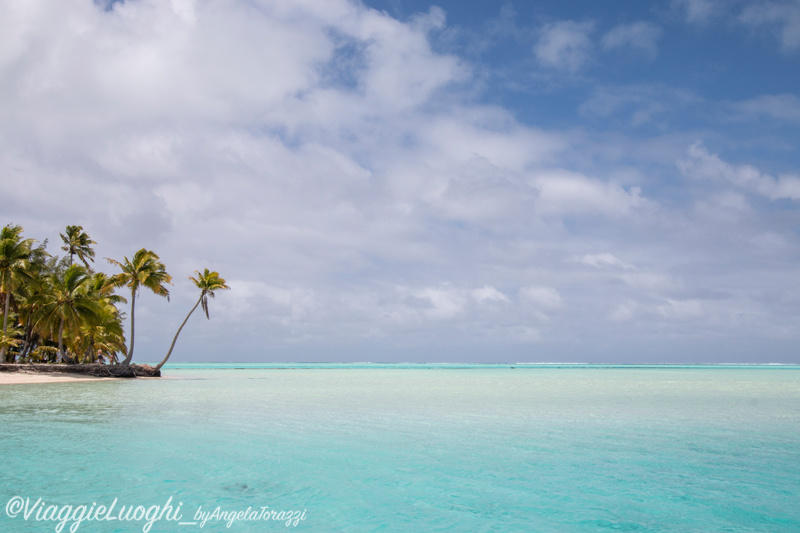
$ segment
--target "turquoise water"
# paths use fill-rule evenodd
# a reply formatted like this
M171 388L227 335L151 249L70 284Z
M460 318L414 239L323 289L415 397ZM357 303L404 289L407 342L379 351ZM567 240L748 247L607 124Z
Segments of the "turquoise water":
M0 386L0 441L3 451L0 484L0 531L55 531L60 520L48 520L45 511L75 513L78 505L116 507L95 515L116 520L64 521L64 531L144 531L148 524L143 514L170 501L173 511L150 523L151 531L460 532L600 532L604 531L737 532L800 532L800 367L646 367L563 365L180 365L164 368L167 379ZM40 498L39 516L13 516L15 502L27 499L31 510ZM203 513L218 509L228 518L241 511L240 520L209 519L202 525ZM123 505L134 510L127 521L117 513Z

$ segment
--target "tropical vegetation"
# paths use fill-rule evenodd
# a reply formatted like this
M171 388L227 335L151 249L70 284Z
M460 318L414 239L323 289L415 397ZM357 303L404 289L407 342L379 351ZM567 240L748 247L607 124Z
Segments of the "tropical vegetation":
M121 261L106 259L121 272L109 274L93 270L95 241L79 226L67 226L61 237L65 256L51 255L47 250L47 240L41 243L23 236L23 227L9 223L0 230L0 312L2 323L0 335L0 363L109 363L125 369L131 364L134 353L135 303L142 288L168 299L172 278L156 253L144 248ZM169 359L179 334L195 309L201 305L208 318L208 296L214 297L214 291L230 289L218 273L206 269L189 278L201 291L199 299L179 328L164 360L158 365L157 370ZM130 304L130 343L127 347L123 324L127 314L119 308L123 304Z

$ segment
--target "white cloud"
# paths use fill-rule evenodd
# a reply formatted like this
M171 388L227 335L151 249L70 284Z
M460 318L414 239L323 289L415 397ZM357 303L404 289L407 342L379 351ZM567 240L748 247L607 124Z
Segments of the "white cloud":
M733 165L724 161L716 154L709 153L703 144L698 141L688 149L688 158L678 161L678 166L685 175L697 179L711 179L728 183L764 196L773 200L785 199L800 200L800 178L789 175L774 177L763 173L751 165Z
M164 200L167 210L175 216L202 216L213 202L213 198L210 192L204 190L198 185L189 181L177 183L171 183L160 186L155 189L156 194Z
M494 287L488 285L481 288L472 290L471 293L472 297L479 303L490 302L508 302L509 300L506 295Z
M555 289L550 287L536 286L527 286L520 289L520 297L525 301L529 302L538 307L546 311L554 311L563 308L563 301L559 292Z
M757 118L767 117L774 120L800 123L800 98L792 94L780 94L778 95L763 95L734 104L734 108L741 113Z
M616 218L625 216L634 208L645 205L646 201L641 196L641 190L637 187L631 187L627 190L616 184L603 182L577 173L565 171L549 171L537 175L532 180L539 192L537 208L542 214L553 215L600 215Z
M659 294L668 294L678 289L682 288L682 284L668 275L660 272L647 271L645 272L626 272L621 274L619 278L632 288L650 293Z
M605 268L617 268L625 270L636 268L632 265L622 261L614 255L610 253L602 253L600 254L585 254L577 258L578 262L591 266L598 269Z
M434 165L449 164L463 164L480 157L499 167L517 171L525 169L535 163L541 162L549 155L563 147L564 143L557 135L543 133L533 128L524 128L506 119L504 124L499 122L503 119L491 117L491 111L478 114L465 110L459 110L458 115L441 116L427 122L418 134L427 147L425 158Z
M623 322L633 319L637 313L637 302L627 301L618 305L610 312L609 317L612 321Z
M430 42L449 29L443 12L437 8L402 21L353 1L277 0L127 1L106 12L86 0L0 2L0 195L7 220L23 224L29 236L56 242L65 224L81 224L98 243L98 256L121 258L144 246L158 251L177 281L172 304L151 304L141 348L159 352L196 298L185 276L207 266L222 273L232 287L212 302L212 321L203 321L204 343L185 338L185 357L295 360L358 357L395 346L397 359L458 359L478 338L492 357L516 343L521 359L546 355L526 349L533 342L574 358L574 347L618 344L631 350L625 322L634 320L646 346L652 333L708 327L710 318L678 321L697 305L711 310L703 290L739 302L740 322L760 332L768 324L791 329L800 295L785 291L795 277L788 259L796 248L795 234L749 197L796 198L797 179L730 164L696 145L680 165L685 174L708 180L677 200L668 196L677 180L674 161L687 145L685 132L628 139L604 119L620 114L635 124L661 124L701 99L665 86L600 86L581 109L583 116L603 119L599 131L586 121L550 131L515 118L516 109L481 104L482 65L439 51ZM559 22L538 33L534 59L549 67L575 73L594 58L593 23ZM649 49L653 27L621 25L604 36L603 47ZM790 93L742 102L739 112L773 117L798 106ZM758 311L777 289L790 312ZM336 343L355 346L346 356L331 355ZM530 47L522 29L511 39ZM720 337L730 332L719 318ZM751 251L760 261L741 261Z
M795 53L800 47L800 2L795 0L672 0L672 8L685 13L687 22L695 24L705 24L716 18L733 22L758 30L762 30L773 35L780 43L782 51L787 54Z
M739 19L745 25L757 28L765 28L774 33L780 42L782 50L786 53L791 53L800 49L800 3L796 0L789 0L785 1L760 1L747 6L742 12Z
M225 297L220 299L220 304L215 301L213 305L222 305L228 314L235 316L257 313L260 318L279 317L282 324L287 324L291 319L298 320L306 319L319 310L320 304L316 295L311 291L302 287L289 288L281 287L258 281L233 280L228 283L232 290L225 293Z
M408 325L417 323L418 327L423 320L448 321L460 320L467 324L477 320L483 308L487 308L499 303L509 304L510 300L505 294L494 287L489 285L473 289L465 289L444 284L437 286L431 286L418 288L402 287L397 288L399 300L393 303L385 302L377 306L395 309L392 313L394 320Z
M734 224L741 223L748 219L752 220L754 211L744 194L731 190L727 190L722 192L710 195L708 198L699 200L695 203L695 210L701 217L714 222L725 224Z
M542 28L538 43L534 46L534 52L538 60L543 64L549 67L575 72L590 58L594 47L590 37L594 29L594 22L561 21L549 24Z
M672 0L673 7L685 11L687 21L691 23L704 23L714 16L718 14L721 7L719 0Z
M694 300L679 300L669 299L657 307L657 312L667 320L686 321L691 320L695 320L703 316L704 311L704 307L701 302Z
M651 23L640 21L628 24L621 24L613 28L603 36L601 43L604 49L611 50L628 47L639 51L643 53L649 58L653 58L657 55L658 49L658 41L663 34L663 30L657 26Z
M461 290L444 287L429 287L412 291L410 295L414 298L425 302L424 315L428 318L438 320L447 320L455 318L460 315L464 311L466 303L466 298Z
M363 17L364 23L357 37L365 43L365 66L359 86L369 100L380 106L382 114L388 110L399 111L414 107L426 101L434 91L455 80L462 79L467 74L455 58L432 53L426 36L427 32L444 24L443 11L434 7L426 17L416 18L414 26L407 26L378 12L369 12Z
M99 148L93 159L111 174L134 177L134 175L161 176L174 175L180 167L180 163L177 159L181 139L171 131L145 132L134 134L130 134L106 140L103 146Z
M662 85L645 84L645 85L598 87L593 90L591 96L578 108L581 115L591 118L605 118L620 115L626 118L630 124L637 127L647 124L659 124L668 121L672 115L696 105L703 103L701 99L690 92Z

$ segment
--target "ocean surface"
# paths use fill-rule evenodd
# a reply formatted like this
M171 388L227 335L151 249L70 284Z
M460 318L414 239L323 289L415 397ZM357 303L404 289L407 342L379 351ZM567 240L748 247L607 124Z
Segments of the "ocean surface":
M163 379L1 386L0 396L0 532L191 532L198 531L415 532L800 532L800 366L387 365L371 364L239 365L186 365L165 366Z

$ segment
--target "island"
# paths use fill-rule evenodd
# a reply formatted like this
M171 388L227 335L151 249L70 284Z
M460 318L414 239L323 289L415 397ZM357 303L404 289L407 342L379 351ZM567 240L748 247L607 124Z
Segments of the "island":
M156 366L133 363L135 334L135 302L142 288L169 299L168 285L172 285L172 278L156 253L144 248L120 261L106 257L108 263L118 268L120 272L106 274L93 268L95 253L92 245L96 244L79 225L67 226L65 232L61 233L63 256L54 255L47 251L47 240L40 243L31 238L24 238L22 226L9 224L0 230L0 310L2 314L2 331L0 335L0 372L45 373L63 375L112 378L161 377L161 369L171 355L181 331L197 307L201 306L208 319L208 298L215 296L216 291L231 289L219 273L206 268L188 277L200 291L200 296L179 327L165 356ZM123 324L124 314L118 306L129 303L129 342L127 346ZM125 296L116 293L124 287Z

